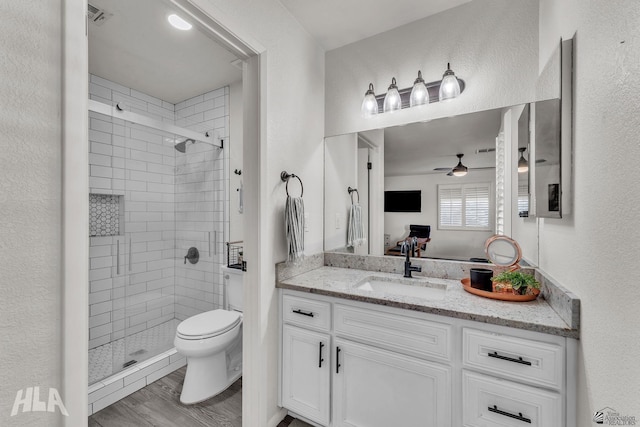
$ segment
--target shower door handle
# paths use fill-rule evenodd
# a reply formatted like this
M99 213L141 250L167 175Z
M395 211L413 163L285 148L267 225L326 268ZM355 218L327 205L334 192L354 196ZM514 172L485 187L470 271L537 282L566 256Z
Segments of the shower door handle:
M129 240L129 255L128 270L131 271L132 271L132 241L130 237Z
M120 253L119 240L117 240L117 244L116 255L117 259L116 266L116 274L119 275L120 275Z
M218 255L218 251L217 246L218 248L218 244L217 239L218 241L217 235L217 231L214 231L214 255Z

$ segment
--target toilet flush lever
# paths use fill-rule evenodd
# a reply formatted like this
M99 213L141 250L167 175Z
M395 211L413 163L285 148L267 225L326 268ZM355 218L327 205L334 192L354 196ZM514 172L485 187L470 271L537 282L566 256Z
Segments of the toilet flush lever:
M184 258L184 264L186 264L188 259L191 264L196 264L199 260L199 252L197 248L195 247L191 247L188 251L186 256Z

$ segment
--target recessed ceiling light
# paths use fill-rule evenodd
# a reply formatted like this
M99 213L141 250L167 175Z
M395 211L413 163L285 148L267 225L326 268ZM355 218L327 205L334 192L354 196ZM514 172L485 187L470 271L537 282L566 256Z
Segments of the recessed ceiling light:
M172 14L168 16L168 20L171 25L177 29L185 31L191 29L192 25L180 17L175 14Z

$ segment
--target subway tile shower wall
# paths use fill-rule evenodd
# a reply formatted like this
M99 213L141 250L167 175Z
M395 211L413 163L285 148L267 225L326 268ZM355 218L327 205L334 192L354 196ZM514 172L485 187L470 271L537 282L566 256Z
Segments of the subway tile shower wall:
M224 162L228 160L225 156L228 150L221 150L202 144L192 144L187 146L185 154L177 154L175 178L176 188L176 248L183 257L190 247L195 245L200 251L200 260L196 265L180 263L176 264L175 299L175 317L180 320L210 309L212 304L216 307L221 307L223 303L222 273L220 268L223 260L223 238L228 227L224 212L225 192ZM229 88L225 87L179 102L175 107L176 125L198 132L211 132L228 143L229 115Z
M223 207L226 198L224 166L228 160L222 151L205 144L188 144L186 154L174 150L174 144L184 139L165 132L96 113L89 112L90 174L90 193L121 195L124 199L124 221L118 236L90 237L90 349L171 320L183 318L222 306L222 288L223 240L228 224ZM126 110L203 133L207 131L228 141L229 117L229 88L225 87L188 99L175 105L90 74L89 98L112 106L118 103ZM184 263L184 256L191 245L200 250L200 261L196 264Z

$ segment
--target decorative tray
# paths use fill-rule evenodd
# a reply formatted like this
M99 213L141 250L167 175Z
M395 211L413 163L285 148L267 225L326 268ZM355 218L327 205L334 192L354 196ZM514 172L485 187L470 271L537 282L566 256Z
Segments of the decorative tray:
M465 278L461 280L464 290L470 293L487 298L504 301L521 302L532 301L536 299L540 293L539 289L534 289L533 294L527 295L521 295L510 293L506 293L490 292L475 288L471 287L470 282L471 278Z

